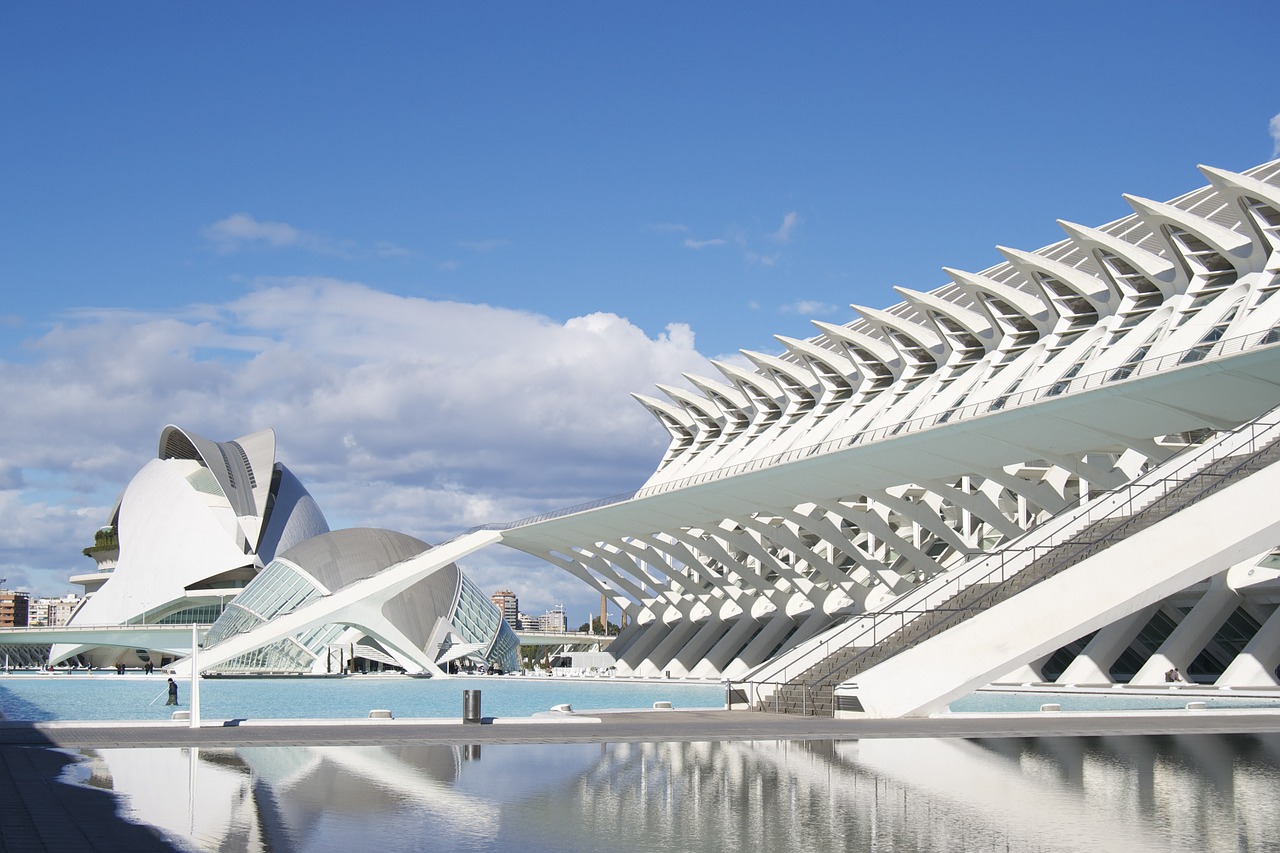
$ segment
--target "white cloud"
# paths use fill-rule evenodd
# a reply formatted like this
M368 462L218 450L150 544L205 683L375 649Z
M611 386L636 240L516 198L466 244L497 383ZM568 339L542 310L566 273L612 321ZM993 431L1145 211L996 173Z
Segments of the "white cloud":
M264 245L271 248L293 248L329 255L341 255L347 252L348 247L324 237L304 231L283 222L260 221L246 213L236 213L205 227L201 233L220 251L229 253L254 245Z
M775 266L781 258L779 253L762 254L752 251L748 251L745 255L745 259L750 264L771 267Z
M718 247L726 244L726 240L718 238L703 240L698 240L691 238L687 238L682 242L685 247L697 250L705 248Z
M780 312L786 314L795 314L803 316L818 316L829 315L839 310L839 306L814 300L799 300L791 304L780 306Z
M1280 113L1271 118L1269 125L1269 130L1273 140L1273 156L1280 155Z
M799 214L793 210L785 214L781 226L771 236L774 241L784 244L790 242L801 221Z
M21 362L0 362L0 395L25 401L0 421L0 509L23 530L0 546L0 576L23 578L37 592L64 592L66 575L91 567L81 554L127 480L155 453L155 442L164 424L174 422L213 439L227 440L268 426L277 429L280 459L308 485L333 525L387 527L438 542L481 522L512 520L635 488L650 474L666 444L666 433L629 395L690 371L712 376L688 326L673 325L655 338L616 315L597 313L559 323L539 315L492 307L398 296L328 278L262 281L257 289L229 303L195 306L170 315L104 311L76 314L30 342ZM526 583L556 600L530 601L531 609L559 602L565 589L592 594L558 570L536 567L501 549L489 556L484 585Z

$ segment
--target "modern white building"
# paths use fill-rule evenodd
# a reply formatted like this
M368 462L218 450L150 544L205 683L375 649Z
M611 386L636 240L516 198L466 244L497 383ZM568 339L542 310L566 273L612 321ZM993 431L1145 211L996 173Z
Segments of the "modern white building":
M494 606L450 561L408 585L362 587L358 601L350 594L353 582L421 558L431 546L401 533L363 529L332 531L308 490L276 457L275 432L267 429L232 441L216 442L171 425L161 432L157 458L147 463L128 484L107 524L84 552L98 563L96 572L72 578L84 586L88 596L69 623L73 627L214 624L206 640L208 668L231 672L325 673L391 666L413 672L440 673L451 661L466 658L491 667L514 668L518 643ZM51 665L74 659L100 666L172 665L173 651L96 644L56 644L47 658ZM294 613L307 604L331 605L339 600L343 606L323 607L320 622L308 622ZM298 624L287 632L271 635L286 615ZM245 639L256 629L260 642Z
M778 338L782 351L716 363L718 377L687 376L688 387L658 386L663 397L637 396L671 435L670 446L651 478L632 494L509 524L486 525L343 586L317 598L214 645L206 669L364 609L366 631L382 603L470 553L498 543L538 556L586 582L620 609L627 627L610 647L619 674L688 676L741 681L748 702L791 711L923 715L988 682L1159 685L1170 673L1223 687L1280 688L1280 518L1274 499L1280 487L1280 271L1280 160L1237 173L1202 167L1207 184L1166 203L1126 196L1134 214L1096 227L1061 221L1065 239L1034 251L998 248L1003 260L980 272L944 269L948 281L932 289L897 289L901 301L885 309L854 306L859 318L844 325L817 322L813 338ZM254 519L219 480L224 500L209 505L242 559L211 555L191 580L243 568L252 549L258 568L286 551L281 538L263 540ZM204 482L221 454L232 474L237 451L174 436L177 460L195 465L175 474ZM119 575L130 560L128 491L119 517ZM128 586L113 591L112 612L156 613L130 606ZM412 661L434 672L440 660Z
M426 543L398 532L373 529L344 529L315 536L277 556L228 607L206 636L203 671L229 673L333 673L386 665L409 672L440 674L450 662L466 660L505 671L518 669L518 639L497 608L452 562L438 568L409 586L382 597L372 591L358 595L358 601L344 606L265 645L252 640L242 652L234 643L313 602L319 602L391 567L410 563L431 549Z
M659 386L662 397L636 395L670 433L670 447L649 481L627 497L475 532L550 561L603 593L625 613L629 626L611 648L620 672L751 680L754 698L826 711L861 708L882 715L927 713L977 686L1001 679L1071 683L1160 683L1172 667L1198 682L1276 686L1280 653L1280 536L1267 450L1280 401L1280 202L1280 160L1238 173L1201 167L1208 184L1166 203L1127 196L1132 215L1096 227L1060 221L1065 239L1034 251L1000 247L1000 262L977 273L945 268L946 282L931 289L896 289L901 301L885 309L854 305L859 318L842 326L818 321L810 339L779 338L780 352L715 363L720 376L687 376L689 387ZM907 698L898 694L907 681L929 684ZM1052 566L1036 561L1054 549L1063 558Z
M105 527L95 535L95 546L85 550L97 562L97 571L71 578L85 588L87 599L71 620L71 625L209 624L276 553L330 529L317 504L295 476L276 459L275 432L267 429L232 441L215 442L173 425L161 432L156 458L147 463L127 485ZM55 645L49 660L54 664L80 656L96 666L137 665L153 659L149 651L83 646ZM154 664L167 663L167 655L157 654Z

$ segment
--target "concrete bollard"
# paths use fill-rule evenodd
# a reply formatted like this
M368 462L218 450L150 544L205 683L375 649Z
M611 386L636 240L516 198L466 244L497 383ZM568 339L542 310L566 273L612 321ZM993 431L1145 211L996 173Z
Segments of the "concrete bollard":
M1185 709L1189 711L1206 710L1207 706L1205 702L1201 701L1194 701L1186 703Z
M660 700L653 703L653 709L664 709L668 710L673 709L673 705L671 701Z
M1061 712L1061 705L1058 703L1047 703L1040 706L1040 712Z
M374 709L369 711L368 716L369 719L394 719L394 716L391 710L387 709Z
M179 710L172 712L171 719L177 721L179 720L184 721L190 721L190 710Z

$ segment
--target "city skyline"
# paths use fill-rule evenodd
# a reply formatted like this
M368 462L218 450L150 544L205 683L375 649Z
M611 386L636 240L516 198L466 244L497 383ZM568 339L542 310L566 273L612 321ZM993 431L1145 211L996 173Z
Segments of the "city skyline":
M927 290L943 283L942 265L978 271L1001 260L995 244L1030 250L1061 238L1055 218L1097 224L1128 213L1120 192L1167 199L1193 185L1195 162L1240 170L1277 154L1280 105L1268 64L1273 7L1246 2L1205 15L1195 6L1154 18L1141 9L1092 9L1002 11L952 7L741 9L718 3L685 10L560 7L555 15L522 7L353 10L336 5L167 10L17 7L3 12L0 103L14 128L0 143L11 169L0 217L5 308L0 309L0 386L10 403L0 435L0 504L10 521L0 573L38 595L60 594L92 564L81 555L163 423L189 423L205 434L236 435L275 425L284 457L314 489L336 527L381 526L439 542L479 523L511 520L636 488L654 468L668 436L632 398L741 348L779 352L772 335L811 336L810 318L843 324L853 318L850 301L880 308L897 301L892 285ZM597 594L563 573L503 549L464 564L486 591L510 586L535 613L562 601L570 613L596 612Z

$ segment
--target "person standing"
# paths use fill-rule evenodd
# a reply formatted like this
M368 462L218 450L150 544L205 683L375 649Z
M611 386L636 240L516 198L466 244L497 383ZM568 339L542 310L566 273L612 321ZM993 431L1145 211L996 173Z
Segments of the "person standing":
M165 705L178 705L178 687L173 678L168 678L168 698Z

